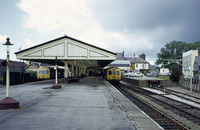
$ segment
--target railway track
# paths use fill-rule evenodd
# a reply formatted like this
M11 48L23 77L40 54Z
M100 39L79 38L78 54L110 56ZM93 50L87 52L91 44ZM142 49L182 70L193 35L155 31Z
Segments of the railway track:
M123 86L118 86L118 89L122 92L133 102L148 115L155 121L163 128L167 130L168 129L175 129L173 130L178 129L186 130L190 129L185 126L181 124L175 120L168 116L164 113L159 110L155 107L150 104L142 99L138 96L131 90L127 88L126 88Z
M158 100L162 102L164 102L172 107L174 107L174 108L179 110L189 115L188 118L191 118L191 116L197 120L195 121L195 119L193 119L195 122L198 122L199 119L200 121L200 103L197 101L196 100L194 101L188 96L189 97L184 97L185 94L180 95L180 92L179 94L173 93L175 92L171 93L165 91L165 94L161 95L150 95L153 97ZM161 90L157 88L155 88L158 90ZM193 96L192 98L194 98Z
M139 87L136 88L141 92L139 93L147 94L152 98L156 99L156 100L164 103L178 110L183 112L188 115L184 115L187 117L191 117L192 115L194 122L198 122L199 119L200 121L200 104L195 104L198 106L192 105L191 104L192 100L191 99L189 104L184 102L181 100L177 100L173 98L170 97L175 96L171 94L171 95L161 94L153 93L153 91L150 95L148 91L143 89Z
M193 102L200 105L200 98L192 95L186 94L188 93L183 93L181 92L168 89L164 88L166 89L156 88L154 88L160 91L164 92L168 94L172 94L183 99L187 100L191 102Z
M135 91L133 92L138 93L152 100L153 102L158 104L164 107L164 108L169 110L176 114L182 118L185 118L182 120L186 120L181 124L184 124L184 122L187 122L186 124L189 124L190 127L190 123L187 123L190 122L191 122L196 125L194 126L199 126L200 124L199 122L200 118L200 112L199 108L183 103L172 99L168 97L166 97L166 94L158 94L151 92L147 90L145 90L139 87L134 87L132 84L121 82L121 86L123 86L125 88L130 90L131 91Z

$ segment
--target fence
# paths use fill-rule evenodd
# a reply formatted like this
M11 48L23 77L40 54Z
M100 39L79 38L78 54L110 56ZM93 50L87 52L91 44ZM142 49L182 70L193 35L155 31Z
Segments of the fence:
M200 92L200 81L196 78L197 79L192 79L192 91L195 91ZM181 78L179 82L181 85L182 86L190 90L190 79L187 79Z
M29 82L30 78L30 74L28 73L13 72L10 72L10 85L22 84L23 83ZM5 86L6 82L6 72L4 72L3 75L3 83Z

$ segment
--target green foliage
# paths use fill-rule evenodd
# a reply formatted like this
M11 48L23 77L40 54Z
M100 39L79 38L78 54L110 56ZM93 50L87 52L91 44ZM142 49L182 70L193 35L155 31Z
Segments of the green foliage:
M30 82L38 81L37 80L37 72L32 71L28 72L30 73L30 79L29 77Z
M3 77L0 77L0 84L3 83Z
M175 62L168 59L182 59L182 53L190 50L199 49L200 47L200 41L198 41L194 43L189 43L178 41L173 41L169 43L167 43L162 49L161 47L160 53L157 53L157 58L158 58L155 63L156 64L158 65L161 64L165 65L166 64L174 63Z
M182 71L180 67L179 66L175 66L171 68L171 72L170 79L173 81L178 82L182 74Z

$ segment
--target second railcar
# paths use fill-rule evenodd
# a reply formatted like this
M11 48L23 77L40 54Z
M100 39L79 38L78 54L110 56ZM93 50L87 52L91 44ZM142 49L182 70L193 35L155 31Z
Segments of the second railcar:
M37 74L37 79L50 79L50 69L46 67L40 67L39 69L38 67Z
M39 69L38 67L37 74L37 79L40 79L38 80L43 79L54 79L55 77L55 71L53 67L40 67ZM64 69L60 69L59 67L58 72L58 78L63 78L64 76Z

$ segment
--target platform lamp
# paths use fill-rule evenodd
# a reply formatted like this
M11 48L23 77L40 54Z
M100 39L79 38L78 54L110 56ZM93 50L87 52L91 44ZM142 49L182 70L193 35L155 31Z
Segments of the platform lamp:
M5 44L2 45L6 45L7 49L7 53L6 66L6 98L2 99L0 102L0 109L6 109L15 108L19 108L19 102L14 99L11 97L10 96L10 71L9 58L10 46L14 44L11 44L10 42L10 38L5 39L7 40Z

